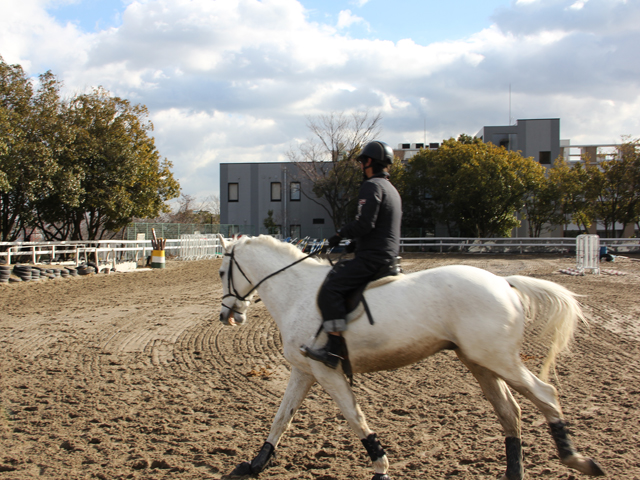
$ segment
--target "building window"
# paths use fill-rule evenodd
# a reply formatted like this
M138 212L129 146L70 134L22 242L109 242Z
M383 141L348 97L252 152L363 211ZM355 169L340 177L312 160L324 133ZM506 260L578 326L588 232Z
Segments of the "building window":
M403 143L402 145L402 149L410 149L410 144L406 143Z
M323 224L325 223L325 219L323 218L314 218L312 222L314 225Z
M440 145L439 143L430 143L429 146L430 149L438 149Z
M290 236L292 239L296 239L301 238L301 226L299 225L290 225Z
M281 201L281 183L279 182L272 182L271 185L271 201L277 201L277 202Z
M540 151L539 154L539 163L545 165L550 165L551 163L551 152L549 151Z
M422 143L416 143L415 145L416 149L422 149L424 148L424 144Z
M231 202L238 202L239 200L239 184L237 183L229 183L228 186L228 201Z
M300 201L301 197L301 186L300 182L291 182L290 187L290 200L293 201Z

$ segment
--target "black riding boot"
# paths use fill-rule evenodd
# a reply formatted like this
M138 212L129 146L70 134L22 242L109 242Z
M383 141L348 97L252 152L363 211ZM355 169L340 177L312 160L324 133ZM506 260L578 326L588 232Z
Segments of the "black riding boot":
M342 336L328 334L328 342L321 349L312 349L306 346L302 348L302 353L312 359L323 363L330 368L335 369L337 368L341 360L345 358L346 347L344 339Z

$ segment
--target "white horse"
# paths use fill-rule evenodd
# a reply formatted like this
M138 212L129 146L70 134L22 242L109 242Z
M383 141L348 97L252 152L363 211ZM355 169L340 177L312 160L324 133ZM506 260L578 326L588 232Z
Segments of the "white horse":
M572 292L552 282L520 276L499 277L483 270L467 266L447 266L399 276L384 285L366 290L365 296L375 320L372 326L361 308L344 333L353 372L360 373L398 368L416 362L444 349L452 349L478 380L485 395L493 406L505 433L507 468L502 480L520 480L525 476L522 464L520 410L507 385L533 402L547 420L562 463L583 473L594 476L605 475L597 463L577 453L567 434L556 390L530 372L522 362L519 354L524 335L526 315L536 322L545 314L544 328L550 335L550 346L541 377L545 378L557 355L566 348L580 319L584 320L580 307ZM253 461L239 464L229 476L238 477L257 474L265 468L294 415L314 383L318 381L334 400L371 457L375 473L373 480L387 480L388 458L368 424L341 369L333 370L302 355L300 347L313 339L321 323L321 317L316 305L316 295L331 267L327 262L306 256L292 245L265 236L247 237L228 243L220 236L226 254L219 271L224 291L220 319L225 324L245 323L248 306L257 286L261 298L281 332L285 357L292 366L289 382L265 443ZM317 341L327 340L323 332Z

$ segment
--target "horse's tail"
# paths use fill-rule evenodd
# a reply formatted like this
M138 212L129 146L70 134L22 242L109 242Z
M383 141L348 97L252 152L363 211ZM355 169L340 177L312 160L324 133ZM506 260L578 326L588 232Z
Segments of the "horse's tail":
M527 316L534 322L534 326L541 325L543 329L541 336L551 336L551 344L547 355L541 367L540 378L546 380L558 354L568 349L568 345L572 339L579 320L587 323L579 303L576 299L577 295L564 287L550 281L521 276L511 276L504 279L519 292Z

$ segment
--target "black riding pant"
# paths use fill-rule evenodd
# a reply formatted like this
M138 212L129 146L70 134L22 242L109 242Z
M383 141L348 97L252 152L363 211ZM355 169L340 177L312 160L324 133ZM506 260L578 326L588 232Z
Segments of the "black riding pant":
M318 305L321 311L323 321L327 322L346 319L346 297L351 293L371 281L388 263L384 262L379 263L355 257L354 259L337 263L325 279L318 295Z

